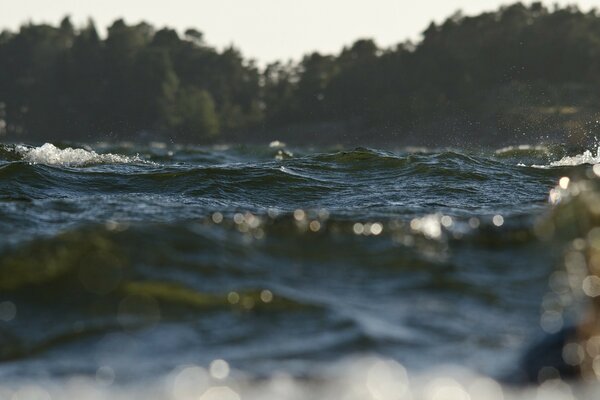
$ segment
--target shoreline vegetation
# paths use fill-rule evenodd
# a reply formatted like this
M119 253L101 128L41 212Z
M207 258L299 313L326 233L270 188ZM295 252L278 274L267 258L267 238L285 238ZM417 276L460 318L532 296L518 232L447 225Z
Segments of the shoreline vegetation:
M84 27L75 27L66 16L58 26L28 23L17 32L0 32L0 140L25 142L48 141L139 141L160 140L179 143L260 143L278 139L292 144L399 145L446 146L500 146L524 143L544 143L583 147L594 144L600 132L600 11L583 12L575 6L548 8L539 3L528 5L518 3L474 16L463 16L459 11L440 24L430 23L418 43L405 42L391 48L380 48L370 39L361 39L334 55L310 53L297 62L278 62L260 68L233 47L218 51L205 42L201 32L190 28L181 35L169 28L157 29L146 23L130 25L119 19L110 26L105 38L99 35L92 20Z

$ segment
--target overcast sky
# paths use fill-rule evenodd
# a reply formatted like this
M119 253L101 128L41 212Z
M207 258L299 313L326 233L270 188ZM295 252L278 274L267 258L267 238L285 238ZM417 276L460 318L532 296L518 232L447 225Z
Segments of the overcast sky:
M335 53L358 38L373 38L381 46L389 46L408 39L418 40L420 34L432 20L439 22L460 8L468 15L495 9L500 5L512 2L495 0L161 0L0 0L0 27L15 30L25 21L57 23L64 15L69 14L75 24L82 24L91 16L101 31L116 18L123 17L129 24L144 20L158 27L169 26L182 31L191 26L204 32L206 41L211 45L221 48L233 43L247 57L257 59L261 64L276 60L298 59L304 54L313 50L329 53ZM600 0L578 0L577 4L585 11L595 6L600 8ZM544 3L572 4L576 2L559 0Z

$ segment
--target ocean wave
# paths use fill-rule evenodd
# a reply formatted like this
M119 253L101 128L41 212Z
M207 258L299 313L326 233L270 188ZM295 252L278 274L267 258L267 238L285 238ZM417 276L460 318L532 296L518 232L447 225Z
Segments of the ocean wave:
M141 163L148 163L138 156L126 156L108 153L104 154L100 154L92 150L88 150L81 148L73 148L69 147L61 149L50 143L46 143L38 147L30 147L22 145L18 145L14 146L14 153L20 155L22 160L34 164L38 164L68 166L82 166L98 164L118 164Z
M299 314L321 315L325 312L339 316L330 320L329 336L339 346L350 340L348 352L355 348L374 347L377 341L397 341L406 338L394 336L394 332L401 329L386 321L390 316L375 316L365 310L350 312L327 294L316 295L322 283L315 284L317 292L309 294L285 284L296 272L281 267L305 259L314 264L302 267L302 274L318 282L322 272L319 266L327 264L332 258L337 261L327 269L327 276L396 274L400 273L417 275L416 281L405 275L402 285L433 288L442 293L457 293L477 299L487 300L491 295L446 274L454 268L446 262L448 247L470 242L476 245L483 240L498 247L529 243L533 238L508 234L490 220L462 220L440 215L431 215L413 219L409 224L393 219L358 221L332 218L322 210L296 210L292 215L214 214L196 222L157 224L108 221L104 224L77 228L46 238L39 238L4 250L0 256L0 294L16 303L24 325L0 326L0 360L22 359L47 350L79 342L84 338L123 330L118 305L131 296L150 300L128 314L125 328L143 327L158 314L163 323L183 322L190 318L207 318L207 313L234 314L247 312L273 316L284 313L287 318L303 318ZM61 320L48 329L43 329L45 319L40 317L50 310L61 313ZM305 349L306 353L320 353L326 348ZM287 344L277 351L287 351ZM430 271L421 277L419 271Z
M0 390L12 390L10 398L33 397L31 382L5 389L17 377L36 379L36 371L49 378L55 389L36 386L55 398L71 398L58 386L79 374L103 380L113 372L115 381L132 383L161 376L187 362L206 369L211 357L229 360L232 366L264 381L222 383L243 398L270 398L261 385L275 379L278 370L319 381L321 372L311 375L314 368L344 357L376 353L399 360L408 368L427 367L441 359L491 374L510 362L520 343L538 327L539 303L556 256L572 237L563 240L561 231L581 225L553 221L576 221L584 209L548 206L547 194L565 170L515 167L513 160L449 151L419 154L361 149L316 153L295 152L294 158L276 160L272 149L254 154L252 148L213 150L155 145L149 157L143 147L135 146L126 151L70 148L74 153L45 145L57 158L46 163L30 162L25 156L44 146L18 152L15 146L0 146L0 244L0 359L6 360L0 372ZM328 394L290 377L297 398L339 398L347 375L321 379L332 392ZM160 165L101 162L103 156L130 157L139 150L145 159L164 155ZM136 346L106 348L106 340L116 338L136 341ZM227 389L204 389L194 397L226 396ZM409 383L415 399L430 384ZM388 391L376 397L363 385L360 398L386 398ZM127 397L116 384L106 394ZM128 397L143 397L144 387L135 387ZM476 396L464 383L455 393ZM276 398L295 398L293 393L284 391ZM360 379L370 379L368 364ZM161 394L154 398L173 398L173 393ZM557 240L550 247L544 235Z
M568 156L564 157L560 160L549 163L553 167L560 166L575 166L585 164L596 164L600 162L600 146L596 151L595 155L589 150L585 151L581 154L573 156Z
M600 163L600 147L598 147L595 154L590 150L585 150L583 153L572 156L563 156L560 160L552 161L547 164L536 164L530 165L534 168L547 169L557 167L570 167L584 165L588 164L592 165ZM522 163L519 165L523 165Z

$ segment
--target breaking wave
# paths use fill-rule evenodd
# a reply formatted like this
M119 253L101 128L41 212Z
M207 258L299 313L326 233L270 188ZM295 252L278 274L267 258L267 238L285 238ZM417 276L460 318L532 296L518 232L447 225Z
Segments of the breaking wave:
M586 150L580 154L572 156L563 156L560 160L552 161L546 164L533 164L532 167L537 168L545 169L559 167L571 167L583 165L592 165L600 163L600 146L596 150L595 154L590 150ZM521 166L525 164L520 163Z
M22 145L15 145L14 152L22 157L22 160L34 164L58 165L67 166L83 166L97 164L116 164L143 163L147 162L142 159L138 156L131 157L109 153L105 154L99 154L92 150L88 150L80 148L73 148L69 147L61 149L50 143L46 143L38 147L30 147Z

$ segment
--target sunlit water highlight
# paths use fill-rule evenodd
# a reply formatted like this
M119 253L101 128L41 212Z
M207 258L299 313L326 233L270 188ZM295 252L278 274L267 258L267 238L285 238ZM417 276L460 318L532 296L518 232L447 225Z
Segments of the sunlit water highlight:
M521 355L535 339L579 320L587 298L600 294L600 284L593 275L572 275L573 265L586 265L585 245L571 242L593 231L594 223L598 156L556 154L546 147L521 146L480 154L449 151L309 150L274 142L271 146L196 147L167 145L99 144L92 147L43 145L38 147L5 145L0 148L0 399L102 399L106 398L199 399L553 399L585 398L597 387L554 380L520 389L496 382L518 370ZM579 281L578 292L559 283ZM591 250L595 245L593 234L588 241Z

